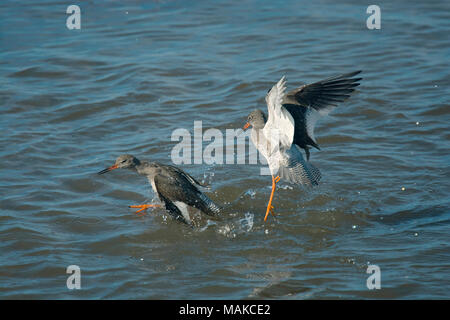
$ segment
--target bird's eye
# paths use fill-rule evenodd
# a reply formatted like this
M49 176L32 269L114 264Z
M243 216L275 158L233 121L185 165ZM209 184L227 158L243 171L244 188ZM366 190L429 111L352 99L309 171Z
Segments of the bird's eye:
M121 163L124 163L128 160L124 159L126 160L121 161Z

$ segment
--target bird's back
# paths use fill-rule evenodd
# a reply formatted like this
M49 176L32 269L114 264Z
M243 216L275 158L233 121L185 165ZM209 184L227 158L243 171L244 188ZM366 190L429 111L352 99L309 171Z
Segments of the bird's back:
M193 207L209 215L215 215L220 212L220 207L216 205L216 204L198 188L204 186L194 178L179 168L173 166L156 163L152 165L158 168L153 179L156 191L161 200L167 203L171 202L176 205L180 203Z

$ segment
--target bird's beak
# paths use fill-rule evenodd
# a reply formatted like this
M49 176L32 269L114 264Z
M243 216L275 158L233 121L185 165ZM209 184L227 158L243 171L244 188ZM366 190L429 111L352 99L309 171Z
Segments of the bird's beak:
M244 131L246 131L250 125L250 124L251 123L247 122L242 129Z
M109 167L97 173L100 174L98 175L106 173L110 171L118 168L118 167L115 163L115 165Z

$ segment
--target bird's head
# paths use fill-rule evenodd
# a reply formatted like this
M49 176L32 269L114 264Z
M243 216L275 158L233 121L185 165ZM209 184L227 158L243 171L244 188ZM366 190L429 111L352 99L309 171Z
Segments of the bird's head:
M128 154L123 154L125 155L121 155L116 159L115 164L97 173L99 174L103 174L112 170L122 168L133 168L140 164L139 160L133 156Z
M263 129L267 120L265 114L260 110L256 109L249 114L247 118L247 122L243 128L244 132L249 126L251 126L256 129Z

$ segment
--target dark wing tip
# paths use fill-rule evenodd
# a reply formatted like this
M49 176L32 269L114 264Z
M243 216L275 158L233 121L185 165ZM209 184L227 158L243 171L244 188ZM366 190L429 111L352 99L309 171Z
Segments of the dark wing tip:
M348 77L353 77L361 73L362 71L363 70L359 70L354 72ZM355 82L358 82L364 79L362 78L364 77L357 77L359 78L355 78L351 79ZM359 86L359 83L358 84Z
M343 77L352 77L356 75L361 73L362 71L363 70L359 70L343 75Z

